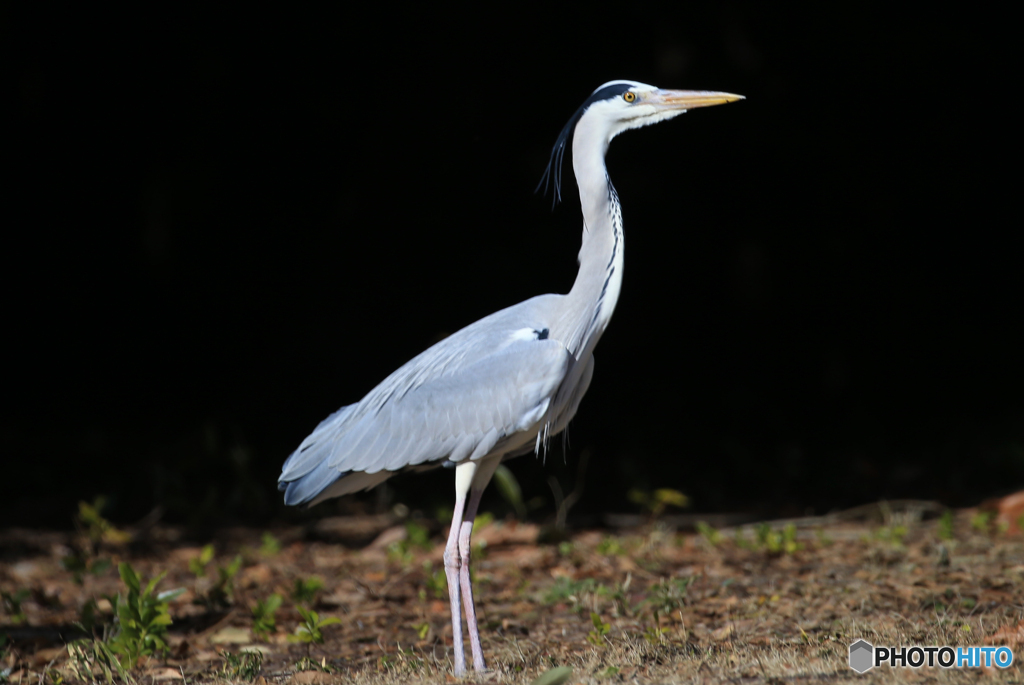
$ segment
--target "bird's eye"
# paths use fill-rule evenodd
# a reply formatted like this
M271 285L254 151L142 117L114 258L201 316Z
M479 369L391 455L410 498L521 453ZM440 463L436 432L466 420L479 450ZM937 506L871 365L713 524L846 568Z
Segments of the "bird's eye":
M635 102L636 97L636 93L628 91L623 95L624 100L629 103Z

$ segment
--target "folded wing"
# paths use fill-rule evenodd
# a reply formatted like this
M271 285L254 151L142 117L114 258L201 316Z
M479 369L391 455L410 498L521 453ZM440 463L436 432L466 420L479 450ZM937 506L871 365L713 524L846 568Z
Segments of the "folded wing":
M455 340L445 355L445 341L403 366L356 404L345 406L320 424L285 463L279 482L287 504L313 502L376 485L396 471L443 460L457 462L520 448L534 437L574 359L559 341L539 338L522 329L506 336L486 354L460 355Z

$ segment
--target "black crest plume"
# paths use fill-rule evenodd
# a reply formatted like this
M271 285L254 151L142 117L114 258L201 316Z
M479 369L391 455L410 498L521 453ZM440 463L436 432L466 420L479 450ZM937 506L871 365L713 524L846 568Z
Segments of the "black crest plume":
M599 89L592 94L578 109L562 129L551 152L548 165L535 191L539 192L543 185L544 195L548 193L549 185L553 182L554 189L552 209L562 200L561 194L562 184L562 172L565 150L574 131L576 125L590 106L596 102L621 96L633 86L629 83L617 83Z

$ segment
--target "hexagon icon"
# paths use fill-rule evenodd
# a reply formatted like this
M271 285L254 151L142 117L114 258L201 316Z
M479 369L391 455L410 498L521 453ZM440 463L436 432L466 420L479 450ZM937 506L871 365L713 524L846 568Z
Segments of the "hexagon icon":
M849 646L849 662L850 668L858 673L864 673L873 667L873 654L874 650L873 645L861 639L855 642Z

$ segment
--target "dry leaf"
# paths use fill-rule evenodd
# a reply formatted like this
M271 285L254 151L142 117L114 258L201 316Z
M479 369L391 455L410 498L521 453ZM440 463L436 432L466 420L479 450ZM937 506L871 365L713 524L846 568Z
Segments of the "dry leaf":
M56 659L66 654L66 648L62 646L54 648L40 649L33 654L31 661L32 666L36 668L44 666Z
M1020 621L1016 626L1004 626L994 633L991 639L993 643L1004 644L1013 649L1024 643L1024 621Z
M214 644L246 644L252 642L252 638L249 629L240 627L228 626L214 633L208 640Z
M712 632L712 638L715 640L720 641L728 639L735 631L734 625L730 623Z
M146 673L146 676L155 680L183 680L182 674L180 670L176 668L165 667L151 670Z
M1020 532L1020 528L1018 522L1024 513L1024 491L1005 496L994 503L994 508L996 512L996 522L1007 525L1007 531L1011 533Z

